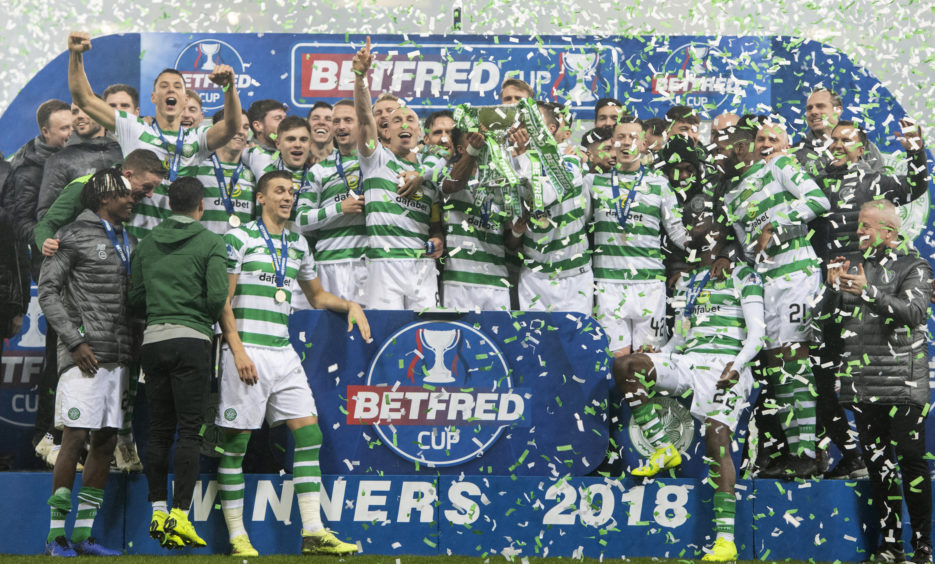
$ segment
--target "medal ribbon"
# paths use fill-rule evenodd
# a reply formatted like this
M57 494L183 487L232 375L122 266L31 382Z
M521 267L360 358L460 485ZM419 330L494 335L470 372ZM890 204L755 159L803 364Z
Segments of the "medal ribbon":
M343 182L348 192L351 192L351 188L345 172L342 160L342 156L339 150L335 149L333 157L335 161L336 170ZM362 183L360 179L358 179L358 184L354 192L358 196L362 195Z
M257 227L270 252L275 273L275 282L278 289L283 289L285 280L287 261L288 244L285 229L283 229L281 236L281 254L277 257L276 249L265 224L261 216L257 221Z
M130 276L130 265L129 252L130 244L128 235L126 229L122 230L123 241L122 245L117 239L115 229L111 223L103 218L99 218L112 245L115 250L118 257L125 270L127 276Z
M181 162L185 132L180 125L177 139L174 148L174 153L170 162L169 173L169 181L176 181ZM168 143L158 123L154 119L153 126L159 135L164 148L168 151Z
M616 208L617 220L623 230L625 229L634 202L637 189L644 177L645 170L641 165L639 176L629 189L625 199L622 203L621 201L620 192L617 180L617 171L614 167L611 171L611 187L614 204Z
M229 215L234 215L235 211L232 199L232 192L239 179L240 175L244 169L244 163L241 161L234 170L231 177L229 187L224 176L224 170L216 153L212 153L211 158L221 197L222 202L226 210Z
M708 269L700 281L697 288L695 288L695 284L698 273L696 272L692 277L689 282L687 293L687 302L682 314L686 319L691 317L695 303L706 285L709 282L711 274Z

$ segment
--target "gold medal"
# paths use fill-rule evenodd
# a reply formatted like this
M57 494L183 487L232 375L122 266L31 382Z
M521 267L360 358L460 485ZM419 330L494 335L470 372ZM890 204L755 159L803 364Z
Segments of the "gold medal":
M230 215L228 221L229 225L233 228L237 228L241 225L241 221L239 217L235 215Z
M285 302L287 298L287 295L284 289L278 288L274 296L275 301L280 304Z

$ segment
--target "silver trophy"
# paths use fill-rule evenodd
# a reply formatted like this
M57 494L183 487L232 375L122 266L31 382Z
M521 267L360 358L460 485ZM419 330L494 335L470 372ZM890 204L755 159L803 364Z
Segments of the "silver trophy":
M218 54L221 46L220 43L203 43L200 45L202 53L206 55L206 61L201 65L201 70L208 71L214 70L217 65L213 57Z
M576 81L575 85L568 91L567 98L577 103L589 102L597 100L596 96L587 85L593 80L597 69L598 61L598 53L565 53L564 58L566 67L572 71L575 77Z
M433 384L442 384L451 383L455 381L450 370L445 366L444 357L447 352L456 346L460 338L460 330L423 330L421 333L421 338L424 345L433 351L434 357L433 365L428 370L423 382Z

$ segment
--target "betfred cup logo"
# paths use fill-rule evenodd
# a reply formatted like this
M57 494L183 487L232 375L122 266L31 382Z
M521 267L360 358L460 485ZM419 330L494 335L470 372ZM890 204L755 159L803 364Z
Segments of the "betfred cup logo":
M530 415L527 411L527 395L521 390L515 389L503 354L491 339L474 327L459 322L423 321L407 325L388 337L371 363L365 385L347 386L347 423L351 425L372 425L384 445L400 456L417 464L433 466L454 466L479 457L497 441L505 428L530 425Z
M204 62L201 66L201 70L210 71L214 70L217 66L213 59L219 52L221 45L217 43L204 42L199 45L202 54L204 54L206 58Z

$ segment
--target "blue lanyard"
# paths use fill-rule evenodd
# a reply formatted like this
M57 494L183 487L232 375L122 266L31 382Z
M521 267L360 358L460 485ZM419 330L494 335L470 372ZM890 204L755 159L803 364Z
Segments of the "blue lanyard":
M309 168L307 165L303 167L301 185L294 195L292 209L296 211L300 193L301 195L310 184L308 181L308 174ZM288 169L280 155L277 165L277 169L281 171L287 171L294 174L294 171Z
M111 243L115 250L118 257L126 272L126 276L130 276L130 267L129 252L130 244L128 235L126 229L122 229L123 241L122 246L116 236L115 230L112 224L103 218L99 218Z
M692 315L695 303L706 285L709 282L711 274L707 269L697 288L695 288L695 283L698 273L693 274L688 286L687 293L687 301L686 306L683 312L684 317L688 319Z
M277 288L284 288L287 260L288 242L285 228L281 235L281 253L277 258L277 253L273 242L261 216L257 221L258 229L266 244L270 252L275 272L275 280Z
M641 166L639 176L628 192L625 201L621 202L619 187L617 181L617 171L615 167L611 171L611 184L612 194L617 214L617 219L622 229L625 229L631 210L637 188L642 181L645 171L644 167Z
M234 208L232 198L232 194L242 172L244 168L243 161L239 162L231 175L229 187L225 179L222 165L216 153L212 153L211 158L219 188L222 202L228 214L230 215L234 214Z
M488 222L492 212L493 200L493 196L489 196L485 198L481 206L481 212L482 224L485 229L489 229L489 225Z
M334 155L336 169L338 174L344 183L347 190L350 192L351 188L345 172L340 151L336 148ZM354 190L355 194L360 195L362 194L362 184L359 178L358 180L357 188Z
M181 162L185 132L181 125L179 128L178 135L174 149L174 154L170 162L169 171L169 181L176 181ZM158 123L154 119L153 126L159 135L163 145L168 152L168 144Z

